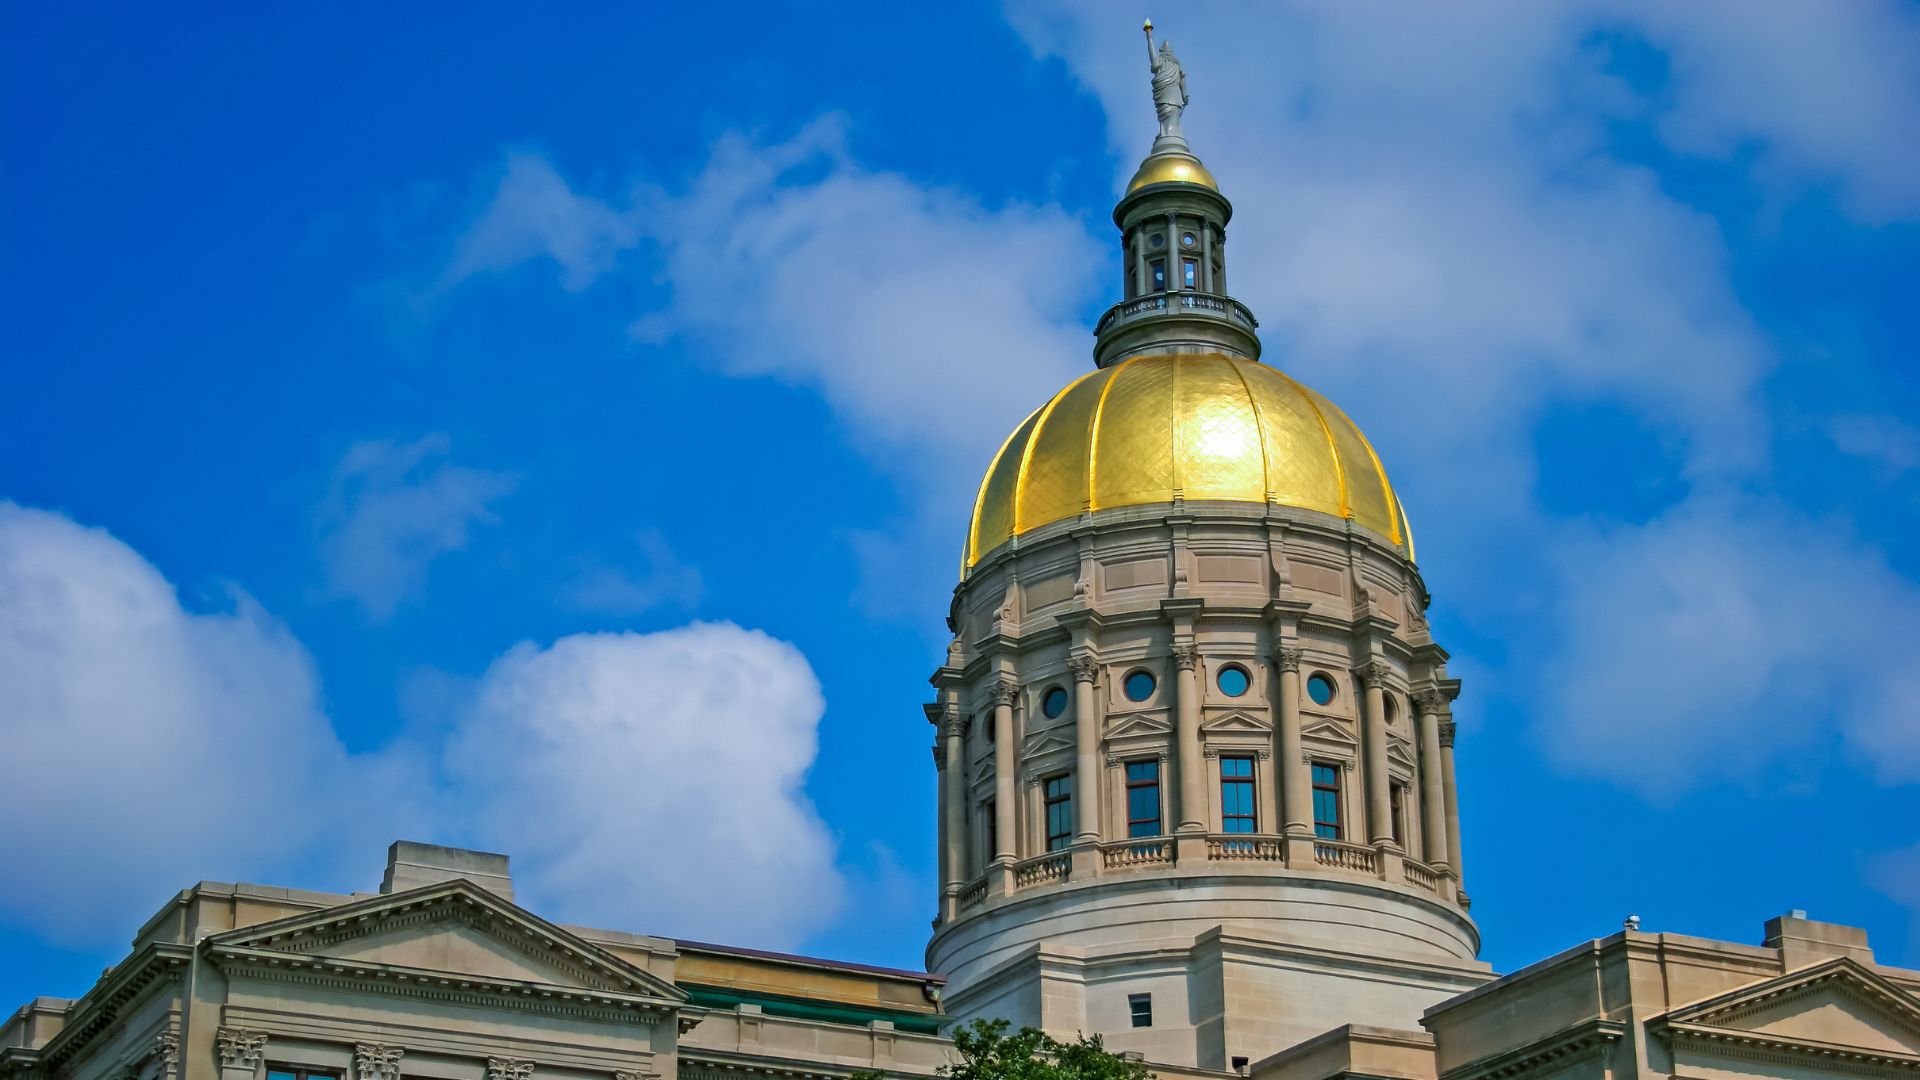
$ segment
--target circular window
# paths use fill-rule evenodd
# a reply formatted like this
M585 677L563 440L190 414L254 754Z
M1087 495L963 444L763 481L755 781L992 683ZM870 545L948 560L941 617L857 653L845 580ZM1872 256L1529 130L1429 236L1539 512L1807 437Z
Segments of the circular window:
M1221 691L1230 697L1238 697L1244 695L1250 687L1250 678L1246 669L1238 665L1229 665L1221 668L1215 680Z
M1129 700L1136 702L1144 701L1152 695L1156 686L1156 681L1150 673L1143 671L1135 671L1126 677L1123 684L1124 693Z
M1043 697L1041 707L1044 716L1049 719L1056 718L1063 714L1067 707L1068 701L1068 693L1062 688L1056 686L1048 690Z
M1330 703L1335 697L1335 687L1333 681L1326 675L1317 673L1309 677L1307 684L1308 695L1314 703L1324 706Z
M1183 234L1181 239L1183 246L1190 247L1194 246L1196 242L1196 238L1193 233L1189 232Z
M1157 248L1163 247L1165 243L1165 239L1164 235L1158 234L1153 234L1150 239L1150 243L1152 247Z

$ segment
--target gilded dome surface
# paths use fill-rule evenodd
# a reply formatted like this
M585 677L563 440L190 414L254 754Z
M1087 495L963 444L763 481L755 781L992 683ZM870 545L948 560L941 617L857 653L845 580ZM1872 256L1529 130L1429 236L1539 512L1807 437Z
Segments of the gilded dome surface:
M1215 353L1200 355L1141 355L1080 377L1027 418L1007 440L986 473L977 496L966 548L967 567L1014 536L1094 509L1188 501L1215 500L1292 506L1345 518L1387 537L1412 559L1412 545L1402 509L1369 442L1346 415L1320 395L1273 368L1251 360Z
M1173 182L1192 183L1218 192L1218 184L1199 159L1187 153L1157 153L1146 158L1128 183L1126 190L1128 194L1154 184Z

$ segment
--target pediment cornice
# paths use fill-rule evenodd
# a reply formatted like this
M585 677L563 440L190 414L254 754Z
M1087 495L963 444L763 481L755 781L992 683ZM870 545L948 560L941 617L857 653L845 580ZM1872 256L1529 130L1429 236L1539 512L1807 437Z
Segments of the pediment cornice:
M686 993L668 982L464 879L454 879L399 893L383 895L218 934L206 939L209 956L306 956L350 967L368 962L326 956L327 950L349 941L414 928L429 932L455 925L468 927L540 962L579 985L564 987L570 992L592 992L658 1000L664 1006L673 1007L687 1000ZM441 972L438 976L486 981L480 977Z
M1650 1032L1672 1044L1710 1047L1719 1052L1774 1060L1849 1062L1856 1066L1920 1073L1920 1000L1856 961L1841 957L1684 1006L1648 1022ZM1878 1047L1831 1041L1805 1033L1761 1029L1759 1025L1788 1011L1824 1001L1841 1003L1882 1020L1902 1035L1903 1047Z

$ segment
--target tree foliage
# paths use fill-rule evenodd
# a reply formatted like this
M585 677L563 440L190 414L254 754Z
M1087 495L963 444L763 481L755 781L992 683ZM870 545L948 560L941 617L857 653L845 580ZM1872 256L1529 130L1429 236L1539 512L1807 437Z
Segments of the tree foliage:
M952 1036L958 1059L936 1070L946 1080L1152 1080L1152 1075L1140 1061L1127 1060L1105 1049L1100 1035L1080 1035L1074 1042L1064 1042L1030 1026L1010 1034L1007 1020L975 1020L971 1025L954 1030ZM880 1073L862 1073L853 1080L880 1080Z

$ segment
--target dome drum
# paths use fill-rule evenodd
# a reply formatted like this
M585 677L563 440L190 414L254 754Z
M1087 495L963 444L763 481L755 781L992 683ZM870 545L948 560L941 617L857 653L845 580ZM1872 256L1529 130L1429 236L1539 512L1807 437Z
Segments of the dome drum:
M1181 290L1161 292L1124 301L1110 308L1097 323L1095 364L1103 368L1133 355L1153 349L1193 352L1227 352L1257 359L1262 349L1256 330L1258 324L1248 307L1229 296Z

